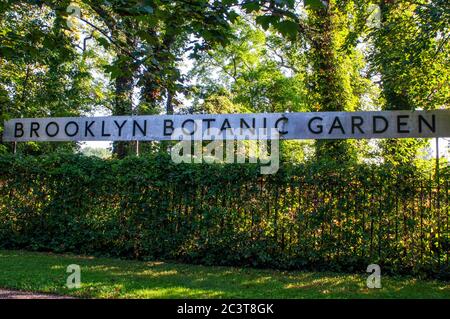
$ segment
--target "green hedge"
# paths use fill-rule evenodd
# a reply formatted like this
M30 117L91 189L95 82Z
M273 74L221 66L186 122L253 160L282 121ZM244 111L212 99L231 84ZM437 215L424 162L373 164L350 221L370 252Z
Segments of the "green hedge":
M290 269L324 269L340 271L364 271L369 263L379 263L385 272L425 274L449 278L448 258L449 248L448 234L449 196L447 175L442 176L439 187L418 171L408 170L402 171L381 165L357 165L341 166L328 163L308 163L300 165L283 165L277 175L261 176L257 164L217 165L173 164L168 156L161 155L108 161L79 155L55 155L43 157L0 156L0 246L7 248L117 256L128 258L176 260L185 262L224 265L244 265Z

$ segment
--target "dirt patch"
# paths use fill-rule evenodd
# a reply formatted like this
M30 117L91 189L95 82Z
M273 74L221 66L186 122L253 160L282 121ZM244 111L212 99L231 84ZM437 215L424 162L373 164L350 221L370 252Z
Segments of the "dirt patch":
M0 289L0 299L74 299L73 297L56 295L47 294L31 292L12 290L4 289Z

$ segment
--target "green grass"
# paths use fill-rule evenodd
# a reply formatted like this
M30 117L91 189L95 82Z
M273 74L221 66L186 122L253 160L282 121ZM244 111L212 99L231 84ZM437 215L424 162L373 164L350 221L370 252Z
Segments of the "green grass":
M70 295L80 297L107 298L450 298L450 283L435 281L424 281L411 278L382 276L382 289L366 289L366 274L342 274L318 272L281 271L226 267L213 267L157 262L146 262L68 255L61 255L20 251L0 251L0 288L7 288ZM81 266L81 274L82 288L69 290L65 287L67 275L66 269L69 264L77 264Z

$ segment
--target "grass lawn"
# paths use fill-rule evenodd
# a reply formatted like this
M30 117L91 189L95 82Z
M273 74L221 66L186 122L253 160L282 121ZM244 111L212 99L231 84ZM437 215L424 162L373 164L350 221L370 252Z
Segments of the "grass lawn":
M382 289L366 289L366 274L340 274L334 273L263 270L227 267L213 267L157 262L146 262L68 255L61 255L20 251L8 251L0 250L0 288L7 288L70 295L80 297L107 298L450 298L450 283L435 281L425 281L402 277L392 277L382 276ZM65 287L67 275L66 269L69 264L77 264L81 266L81 288L69 290Z

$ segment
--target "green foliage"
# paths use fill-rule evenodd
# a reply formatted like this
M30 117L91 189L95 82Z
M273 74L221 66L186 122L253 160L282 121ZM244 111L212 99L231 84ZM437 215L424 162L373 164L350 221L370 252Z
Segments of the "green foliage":
M11 118L28 117L45 117L78 116L85 112L93 110L100 103L101 99L96 93L99 86L94 80L90 70L92 61L87 54L78 54L74 45L74 38L64 32L61 20L55 16L54 11L46 7L40 8L32 4L15 1L11 1L10 6L0 6L0 135L2 130L3 121ZM49 152L59 148L75 150L75 143L63 143L59 145L31 144L19 146L22 152L37 153ZM0 151L6 148L2 145Z
M110 158L112 154L111 153L110 151L104 148L85 147L81 149L81 153L87 156L94 156L102 159L106 159Z
M448 183L441 184L438 192L431 181L416 170L374 165L342 165L324 162L282 166L276 175L260 176L258 165L210 165L174 164L166 154L157 156L133 157L106 161L92 157L69 155L55 155L44 157L0 156L0 243L3 248L22 248L45 251L85 253L144 259L164 259L215 265L244 265L296 269L328 269L342 271L362 271L371 263L381 264L384 272L427 274L448 278L449 273L446 255L449 245L448 231L444 223L448 207ZM436 206L437 195L440 200L440 208ZM448 176L442 176L442 181L448 181Z
M317 0L306 0L304 1L305 7L313 9L321 9L326 7L325 3L326 3L325 1Z
M305 72L300 70L303 61L297 52L299 48L294 45L286 44L278 38L266 35L263 31L240 18L233 28L234 38L227 47L218 47L202 54L196 62L190 76L196 79L198 91L194 93L194 108L205 108L204 104L212 97L217 98L221 95L234 104L236 109L243 109L253 112L292 112L305 110L307 106L307 91L305 87ZM217 113L225 113L226 108Z
M380 73L383 79L383 96L385 100L385 109L435 109L443 107L449 100L450 96L449 75L447 71L449 66L448 51L449 46L447 37L449 32L443 29L441 34L431 31L439 25L425 19L427 12L420 3L406 2L387 3L381 6L381 26L370 34L375 45L375 49L372 54L373 67ZM419 16L415 11L419 11Z
M382 95L381 104L384 110L438 109L447 107L450 100L450 89L448 45L449 31L432 17L436 14L445 21L444 6L438 11L435 6L439 3L423 1L403 1L399 2L382 2L380 8L380 26L369 33L369 41L375 45L370 57L372 72L380 74L382 81ZM400 141L388 140L381 144L385 159L394 163L411 163L415 158L420 148L425 145L425 141L415 140Z
M239 104L233 103L230 99L226 94L222 94L218 93L219 94L211 94L201 103L196 104L189 112L190 113L218 114L248 113L251 111Z
M0 2L0 134L4 120L14 117L75 116L100 112L116 115L145 114L267 112L332 111L352 111L388 109L431 109L448 108L450 95L448 1L442 0L425 1L299 0L256 1L220 0L173 1L169 0L78 0L73 3L80 7L81 17L74 17L67 9L71 1L28 1L8 0ZM316 145L316 156L341 161L363 160L369 149L364 143L341 141L318 141ZM393 142L381 143L384 160L394 163L412 163L418 156L418 150L427 143ZM76 151L76 144L55 144L21 143L18 151L30 154L49 153L59 149ZM122 157L135 151L133 143L117 142L112 146L115 156ZM142 153L159 149L143 142ZM0 144L0 152L12 152L12 146ZM380 13L379 23L374 19Z

